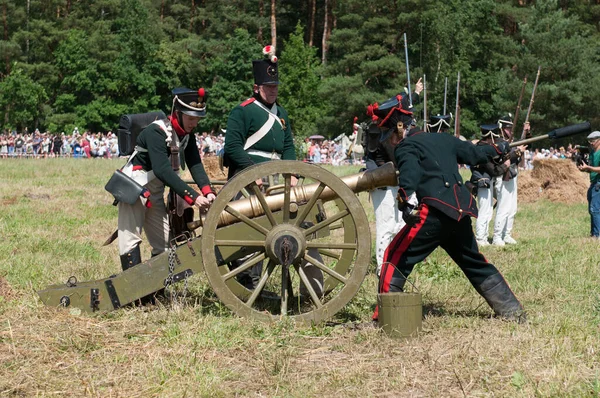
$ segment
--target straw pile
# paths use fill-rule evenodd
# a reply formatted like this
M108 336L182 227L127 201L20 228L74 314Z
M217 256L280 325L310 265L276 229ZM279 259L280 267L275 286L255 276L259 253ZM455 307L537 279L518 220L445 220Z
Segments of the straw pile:
M587 203L587 191L589 184L589 174L579 171L574 162L564 159L546 159L542 160L534 160L533 164L535 168L531 171L523 171L519 173L518 180L518 201L521 203L532 203L542 199L566 204Z

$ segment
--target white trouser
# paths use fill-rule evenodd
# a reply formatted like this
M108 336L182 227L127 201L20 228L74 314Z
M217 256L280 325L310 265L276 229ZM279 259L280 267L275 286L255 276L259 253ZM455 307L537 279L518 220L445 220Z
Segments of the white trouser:
M376 223L376 247L377 275L379 275L382 266L384 253L390 243L394 237L402 228L405 224L402 218L402 215L398 208L396 198L399 187L387 187L371 191L371 198L373 203Z
M511 194L511 204L512 204L511 208L504 233L503 239L507 237L512 237L511 235L513 227L515 217L517 212L518 202L518 187L517 176L515 176L513 180L514 182L514 188Z
M478 188L477 192L478 204L478 216L476 220L476 239L480 241L487 241L488 237L489 225L493 215L493 187L488 188ZM495 179L491 179L489 183L493 186Z
M149 199L152 207L148 208L145 205L146 200L141 198L133 205L131 205L119 202L118 207L119 211L118 216L118 230L119 252L121 256L133 250L142 241L141 234L143 229L152 248L152 255L160 254L168 249L170 231L164 197L164 184L157 177L144 185L151 193ZM145 171L140 170L132 172L134 177L138 173L145 173Z
M497 207L493 239L496 240L503 240L507 233L507 228L509 219L513 210L516 212L516 179L512 179L504 182L499 176L495 185L497 194ZM511 230L512 228L512 222L511 224Z

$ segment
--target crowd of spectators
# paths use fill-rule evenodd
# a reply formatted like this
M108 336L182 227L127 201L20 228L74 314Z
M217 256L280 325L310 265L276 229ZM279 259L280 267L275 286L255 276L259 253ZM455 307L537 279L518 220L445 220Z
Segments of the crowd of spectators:
M50 158L63 157L108 159L120 156L117 136L110 131L103 133L95 133L88 131L81 133L76 127L71 134L64 133L54 134L48 131L42 132L36 129L33 133L29 133L26 128L22 133L4 131L0 136L0 158ZM217 155L222 151L224 139L223 135L215 136L206 132L196 135L198 147L202 157Z
M357 154L353 151L351 142L340 136L333 140L312 139L306 138L301 147L302 156L304 161L319 164L330 164L334 166L348 164L358 164L363 163L362 154Z
M109 131L105 133L94 133L87 131L80 133L76 127L71 134L54 134L47 131L42 133L37 129L30 134L26 130L21 133L4 131L0 136L0 158L45 158L64 157L87 158L111 158L120 157L117 136ZM334 140L318 139L305 139L301 146L301 152L304 161L319 164L345 165L362 163L362 156L352 152L352 143L341 135ZM523 169L533 169L533 161L537 159L572 159L578 153L578 147L569 144L566 148L562 146L557 148L526 150L523 157L524 161L521 165ZM201 156L218 156L222 153L224 142L223 134L216 135L206 132L196 134L196 140Z
M90 158L94 157L103 158L119 157L117 137L112 132L102 133L93 133L88 131L81 133L76 127L71 134L54 134L48 131L42 133L37 129L30 134L26 129L21 133L4 131L0 136L0 158L46 158L63 157Z
M578 151L578 146L574 146L570 143L566 148L562 146L558 148L551 147L548 149L537 149L530 150L528 149L524 152L522 168L528 170L533 169L533 161L543 159L573 159L577 155Z

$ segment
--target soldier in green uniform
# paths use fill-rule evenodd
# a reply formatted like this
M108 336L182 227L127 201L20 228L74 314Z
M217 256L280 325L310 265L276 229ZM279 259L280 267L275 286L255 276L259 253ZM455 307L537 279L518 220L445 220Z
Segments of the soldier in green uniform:
M120 258L123 271L141 262L140 244L142 228L152 248L152 256L157 255L167 250L170 240L170 229L164 197L164 185L169 187L190 206L195 205L205 212L216 197L201 161L195 137L193 133L201 118L206 116L205 89L194 90L182 88L173 90L174 97L172 113L167 119L155 121L143 130L137 138L135 151L121 171L147 189L148 195L139 199L133 204L119 202L118 234ZM174 169L175 164L179 165L179 159L183 168L186 164L194 180L200 189L199 193L181 179ZM172 159L172 152L181 155Z
M253 89L254 95L237 106L232 110L228 118L224 149L224 164L229 167L228 178L232 178L237 173L252 165L266 161L283 160L296 160L292 131L287 112L277 101L279 81L278 76L278 65L274 46L267 46L262 50L266 58L253 61L254 84ZM262 262L241 273L237 279L249 289L254 289L260 278L262 270ZM305 262L302 266L314 289L320 296L323 288L323 274L318 268ZM319 253L312 248L308 253L315 258L321 259ZM291 182L292 186L297 183L296 177L292 175ZM258 184L263 183L259 179Z
M274 46L266 46L263 52L270 58L253 61L254 86L254 95L237 106L232 110L228 118L224 150L225 163L229 168L228 179L250 165L270 160L296 160L292 132L287 112L277 101L279 80L277 59L274 55Z

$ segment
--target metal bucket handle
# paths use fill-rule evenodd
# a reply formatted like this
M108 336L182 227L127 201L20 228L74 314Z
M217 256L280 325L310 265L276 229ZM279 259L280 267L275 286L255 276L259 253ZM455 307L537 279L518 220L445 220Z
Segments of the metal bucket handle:
M383 262L382 267L380 274L381 275L385 275L387 272L387 267L392 266L405 280L405 281L409 283L418 294L420 292L419 291L415 284L410 281L393 263L389 262ZM382 280L381 276L379 281L378 292L380 293L384 293L381 291L382 285Z

